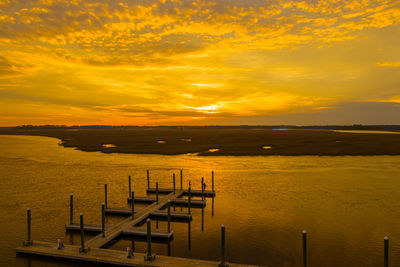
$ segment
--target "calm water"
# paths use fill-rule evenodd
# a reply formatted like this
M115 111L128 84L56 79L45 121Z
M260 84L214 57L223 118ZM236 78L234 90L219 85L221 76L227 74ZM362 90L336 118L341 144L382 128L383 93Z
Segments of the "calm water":
M60 238L66 243L79 243L79 238L65 233L64 227L69 217L69 193L75 193L75 219L81 211L85 213L85 222L100 223L100 206L103 201L103 184L109 183L109 206L125 206L128 193L127 177L132 174L136 196L145 196L146 168L150 169L152 184L157 179L162 187L171 186L173 173L183 169L185 185L190 178L195 188L200 188L201 176L205 177L207 185L211 188L211 170L215 170L215 185L217 193L215 200L215 215L211 217L211 199L204 211L204 232L201 232L201 209L195 209L191 230L191 249L188 248L188 224L172 223L172 228L176 234L171 246L171 256L188 257L215 260L219 259L220 225L225 223L227 234L227 257L231 262L276 266L301 266L301 231L307 228L309 243L309 266L383 266L383 236L390 236L390 262L395 265L400 264L400 156L342 157L319 157L315 156L285 157L276 156L260 157L215 157L108 154L83 152L59 146L57 139L25 136L0 136L0 252L0 266L81 266L77 264L35 258L15 257L15 247L20 245L26 236L26 208L32 208L33 239L54 242ZM158 244L153 247L157 254L167 255L167 244ZM122 240L111 247L123 250L131 242ZM136 251L145 252L145 244L136 242ZM112 223L122 218L109 217L107 222Z

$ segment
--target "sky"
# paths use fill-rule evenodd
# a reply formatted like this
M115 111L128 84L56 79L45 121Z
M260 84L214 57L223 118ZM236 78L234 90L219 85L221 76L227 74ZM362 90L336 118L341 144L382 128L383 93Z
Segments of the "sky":
M86 125L91 124L122 125L252 125L291 124L302 125L321 124L400 124L400 0L251 0L213 0L68 0L0 0L0 127L28 124Z

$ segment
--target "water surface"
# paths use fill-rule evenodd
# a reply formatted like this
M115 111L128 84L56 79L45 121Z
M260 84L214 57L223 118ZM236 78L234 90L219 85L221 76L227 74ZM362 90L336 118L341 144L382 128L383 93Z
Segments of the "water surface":
M26 236L26 208L32 208L32 239L53 242L60 238L66 243L80 244L78 236L66 234L64 227L69 217L69 193L75 193L75 218L84 211L86 222L100 223L101 204L104 200L103 185L108 182L109 194L109 206L125 206L128 193L128 175L132 175L136 196L144 196L146 185L146 168L150 169L151 181L153 185L157 179L161 187L171 187L173 171L179 176L179 170L183 169L185 186L190 179L195 189L199 189L202 175L207 185L207 189L211 189L211 170L215 170L215 186L217 193L215 200L215 214L211 217L211 199L204 211L204 232L201 231L201 209L193 209L194 219L191 225L191 249L188 248L188 229L186 224L172 222L172 228L176 234L171 246L172 256L219 260L220 225L225 223L227 234L227 257L231 262L275 266L301 266L301 231L307 228L309 244L309 266L381 266L383 262L383 236L390 236L390 262L396 266L400 260L400 156L337 157L297 156L238 157L228 156L216 156L202 157L190 155L173 156L153 155L105 154L98 152L85 152L59 146L59 140L51 138L30 136L0 136L0 227L2 235L0 242L0 266L81 266L76 263L61 263L57 261L22 257L15 257L15 247L20 245ZM168 250L166 244L158 244L154 246L155 253L166 255ZM131 242L122 240L112 246L113 249L125 249ZM145 252L145 244L136 242L136 250ZM107 217L108 222L112 223L122 219L117 217ZM160 227L164 228L166 224L160 223Z

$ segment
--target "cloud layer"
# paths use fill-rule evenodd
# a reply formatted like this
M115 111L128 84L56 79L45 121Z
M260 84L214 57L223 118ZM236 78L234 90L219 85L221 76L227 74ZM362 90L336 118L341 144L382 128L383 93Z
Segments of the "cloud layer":
M0 125L55 123L80 124L176 124L243 123L243 118L257 118L256 124L268 123L267 116L292 116L305 113L328 113L347 102L366 103L396 102L400 93L399 65L400 59L400 1L381 0L309 1L282 0L278 1L241 1L163 0L131 1L82 0L64 1L60 0L14 1L0 0ZM369 123L379 123L379 118L369 119ZM297 124L304 123L299 116Z

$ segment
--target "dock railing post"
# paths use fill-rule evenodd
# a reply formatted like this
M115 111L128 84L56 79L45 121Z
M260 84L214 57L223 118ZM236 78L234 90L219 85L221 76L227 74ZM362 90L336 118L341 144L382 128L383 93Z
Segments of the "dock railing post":
M170 229L171 217L171 212L170 210L171 202L172 201L168 200L168 205L167 212L168 210L168 215L167 219L168 223L167 230L168 228L168 233L170 233Z
M212 171L212 192L214 192L214 171Z
M134 218L134 212L135 214L134 207L134 191L132 191L131 194L132 202L131 200L131 205L132 217L132 221Z
M180 171L180 189L182 192L183 188L183 177L182 168Z
M79 252L83 253L87 252L87 249L85 247L84 240L85 242L84 237L84 226L83 213L80 213L80 228L81 242L81 246L79 250Z
M147 219L147 252L144 258L146 262L147 261L151 261L155 258L152 254L151 247L151 223L150 219Z
M73 222L73 194L70 194L70 223L72 226Z
M104 185L105 193L105 203L104 201L105 205L105 208L107 208L107 184Z
M156 204L160 203L159 202L158 187L158 180L156 183Z
M204 202L204 177L202 177L201 181L202 199Z
M175 195L175 173L173 173L173 192Z
M132 191L131 188L131 176L129 176L129 186L128 197L129 197Z
M224 267L227 266L225 262L225 257L226 259L225 254L225 226L223 223L221 226L221 261L219 265L220 267Z
M105 237L105 205L106 204L102 203L102 237Z
M149 169L147 169L147 182L148 190L150 187L150 182L149 173Z
M305 230L303 230L302 233L303 250L303 266L306 267L307 265L307 231Z
M389 239L386 235L384 238L384 267L388 267L389 265Z
M24 246L29 246L33 244L33 242L31 238L31 210L29 207L27 210L27 240L24 242L23 243Z
M190 215L191 211L191 188L189 185L188 192L188 212Z

